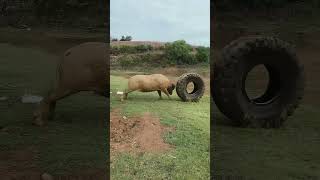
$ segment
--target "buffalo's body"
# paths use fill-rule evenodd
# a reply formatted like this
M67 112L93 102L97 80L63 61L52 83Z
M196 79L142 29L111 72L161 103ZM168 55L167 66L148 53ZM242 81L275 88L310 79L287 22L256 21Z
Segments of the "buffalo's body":
M108 90L109 86L109 82L107 81L108 73L107 69L109 64L109 58L108 47L106 43L94 42L87 42L71 48L65 52L62 58L57 67L57 77L55 87L49 94L40 104L37 110L34 112L35 124L39 125L43 125L45 121L49 118L49 115L53 115L56 101L72 94L82 91L93 91L101 95L108 97L109 95Z
M136 75L129 78L128 83L128 87L126 91L125 92L125 100L127 97L128 93L135 91L148 92L157 91L161 99L161 92L165 93L167 96L172 95L172 92L175 87L174 83L170 81L167 77L161 74L153 74L151 75Z

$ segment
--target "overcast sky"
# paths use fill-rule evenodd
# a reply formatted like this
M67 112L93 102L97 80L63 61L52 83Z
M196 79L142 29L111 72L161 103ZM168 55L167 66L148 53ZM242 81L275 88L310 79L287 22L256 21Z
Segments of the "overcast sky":
M123 35L129 35L133 37L133 40L142 41L142 40L149 41L153 41L170 42L176 40L184 39L189 43L195 45L200 45L209 46L210 38L210 0L111 0L110 27L112 37L119 38Z

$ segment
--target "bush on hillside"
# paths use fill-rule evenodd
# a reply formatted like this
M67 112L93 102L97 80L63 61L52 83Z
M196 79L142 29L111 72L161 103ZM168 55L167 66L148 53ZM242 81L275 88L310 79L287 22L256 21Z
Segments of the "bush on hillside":
M139 46L135 46L135 48L138 53L142 53L147 52L153 50L153 47L150 45L137 45Z
M192 47L183 40L179 40L171 43L166 43L164 49L164 50L166 57L170 63L175 64L181 65L184 64L195 64L196 62L196 58L191 53L193 49Z
M122 46L112 46L111 49L111 54L117 55L122 54L128 54L141 53L145 53L150 51L154 49L153 48L151 45L142 45L132 46L124 45Z
M195 56L197 62L201 63L208 62L209 62L210 50L210 48L203 47L199 47L195 49L197 50L197 52Z
M132 39L132 37L130 36L122 36L120 40L121 41L131 41Z
M169 62L164 61L164 55L162 54L144 53L146 54L133 54L129 55L129 54L119 56L117 60L115 62L119 63L113 65L120 65L121 68L126 69L132 68L135 67L145 68L148 67L164 67L169 64L167 63Z
M124 55L126 56L123 56L119 57L118 62L119 60L120 66L124 69L126 69L130 67L136 66L138 63L139 62L137 58L134 56Z

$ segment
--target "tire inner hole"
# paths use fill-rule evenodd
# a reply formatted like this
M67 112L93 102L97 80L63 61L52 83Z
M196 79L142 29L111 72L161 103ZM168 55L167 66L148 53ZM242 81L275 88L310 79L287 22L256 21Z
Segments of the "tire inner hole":
M247 95L250 100L256 103L266 103L266 102L271 100L271 97L267 98L263 98L266 94L270 81L270 77L269 72L265 66L266 65L257 65L248 73L245 82L245 90Z
M193 82L189 82L186 87L187 93L192 94L196 91L196 88L194 83Z

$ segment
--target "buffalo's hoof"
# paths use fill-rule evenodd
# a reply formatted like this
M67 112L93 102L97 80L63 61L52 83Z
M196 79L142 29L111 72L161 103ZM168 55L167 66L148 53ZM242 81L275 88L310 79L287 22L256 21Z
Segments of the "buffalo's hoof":
M44 121L39 119L35 119L32 124L38 126L42 127L43 125L44 127L45 123Z

